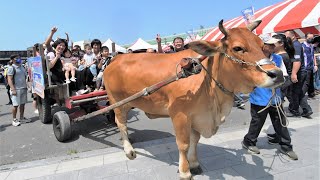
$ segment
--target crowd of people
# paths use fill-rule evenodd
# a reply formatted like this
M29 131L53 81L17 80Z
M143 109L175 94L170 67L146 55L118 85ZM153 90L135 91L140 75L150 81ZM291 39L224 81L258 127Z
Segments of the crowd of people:
M281 87L276 89L274 94L272 89L264 88L257 88L252 92L250 94L249 100L251 105L250 110L252 119L251 120L248 132L244 137L242 142L242 146L252 153L259 154L260 150L256 145L258 137L268 115L269 114L272 124L270 130L267 134L269 144L280 144L280 152L295 160L299 159L295 151L294 153L289 132L287 128L288 122L286 117L301 117L310 118L313 113L312 109L307 100L308 98L312 98L317 94L319 94L319 89L314 88L318 82L319 84L319 70L319 56L317 56L319 44L319 41L314 40L314 35L310 33L306 33L304 42L299 42L293 31L287 31L283 34L274 34L272 37L268 35L261 35L260 37L264 43L263 50L264 54L272 60L283 72L285 82ZM288 112L283 111L283 103L286 98L289 102ZM302 112L299 111L301 107ZM270 99L272 100L270 105Z

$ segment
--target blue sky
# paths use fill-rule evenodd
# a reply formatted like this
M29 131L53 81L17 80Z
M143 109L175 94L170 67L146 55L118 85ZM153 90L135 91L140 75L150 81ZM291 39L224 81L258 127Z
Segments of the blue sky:
M200 25L206 28L216 26L221 19L228 20L240 15L242 10L248 7L252 6L257 10L266 6L280 2L284 0L199 0L195 1L183 0L163 0L159 1L135 0L108 0L55 0L51 1L47 0L1 0L0 5L0 50L24 50L37 42L43 42L53 26L58 26L58 31L56 36L65 37L65 32L68 32L72 41L97 38L104 41L110 38L118 44L130 44L140 37L146 40L154 39L157 33L161 34L162 36L185 32L192 29L199 29Z

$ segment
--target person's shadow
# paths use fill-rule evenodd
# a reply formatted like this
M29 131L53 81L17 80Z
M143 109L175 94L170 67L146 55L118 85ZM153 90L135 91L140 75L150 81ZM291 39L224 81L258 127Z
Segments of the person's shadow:
M263 159L259 157L261 155L252 155L248 153L246 149L238 149L226 148L215 146L211 146L210 149L220 150L225 153L216 156L222 156L220 157L216 157L205 159L201 159L200 162L204 167L208 171L204 171L203 176L207 176L211 179L227 179L231 178L241 177L245 179L256 179L264 177L268 177L269 179L273 179L272 175L267 171L271 168L264 165ZM203 146L208 146L207 144Z

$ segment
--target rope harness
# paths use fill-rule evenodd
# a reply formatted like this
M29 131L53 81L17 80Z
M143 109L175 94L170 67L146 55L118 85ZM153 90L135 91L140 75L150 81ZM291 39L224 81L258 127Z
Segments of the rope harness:
M277 110L280 122L283 127L287 127L289 124L289 122L286 116L282 107L282 102L281 97L276 94L275 92L275 88L273 88L272 91L272 95L266 107L259 111L257 112L260 113L264 111L270 107L274 107ZM257 63L246 62L242 60L236 58L225 53L220 53L229 59L234 62L242 65L246 65L256 67L263 72L265 72L268 76L271 73L267 71L261 66L271 64L275 65L275 63L269 59L268 58L264 58L256 62ZM197 73L201 72L201 68L205 70L207 74L209 74L208 70L203 66L199 59L201 59L201 61L205 59L205 57L200 57L202 58L188 58ZM220 83L211 76L210 77L221 90L225 93L232 96L236 96L239 99L241 99L238 95L231 91L227 89ZM272 101L274 98L275 104L276 105L272 105ZM185 74L194 74L194 72L189 72ZM283 123L282 118L283 117L284 117L285 123ZM180 64L177 64L177 68L178 66ZM200 70L199 72L197 71ZM282 114L283 116L280 115Z
M229 55L227 53L221 52L221 54L225 56L228 59L236 63L243 65L251 66L256 67L263 72L264 72L268 75L270 75L270 72L267 71L261 66L275 63L270 60L271 59L265 58L264 58L260 60L255 63L247 62ZM205 70L207 74L209 74L208 70L202 65L201 61L203 61L206 57L207 56L202 56L199 58L183 58L189 60L193 66L195 70L195 72L190 72L192 73L187 72L186 75L198 73L203 69ZM241 99L238 95L231 91L227 89L220 83L211 76L210 77L221 90L225 93L231 96L235 96L239 99ZM181 68L183 71L187 71L184 69L189 69L182 66L180 62ZM179 64L178 63L176 68L177 68ZM196 71L200 70L199 71L199 72Z

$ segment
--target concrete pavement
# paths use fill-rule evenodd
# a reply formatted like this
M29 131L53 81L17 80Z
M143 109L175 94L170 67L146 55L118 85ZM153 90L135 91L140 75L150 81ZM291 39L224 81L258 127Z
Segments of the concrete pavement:
M312 119L298 118L292 118L288 127L291 134L293 147L295 151L299 156L299 160L295 161L290 160L277 150L278 146L268 144L265 132L261 132L257 145L261 150L261 154L257 155L251 155L241 147L241 140L246 133L248 128L227 132L223 131L218 133L210 139L201 138L198 148L199 160L204 173L193 178L197 180L212 179L259 179L263 180L268 179L319 179L320 161L319 157L320 151L320 124L319 111L316 111ZM0 180L25 179L39 180L46 179L54 179L58 180L65 179L85 180L102 179L108 180L119 179L130 179L163 180L178 179L178 153L174 137L171 137L162 139L132 144L137 152L137 158L134 160L128 160L122 150L123 149L113 147L81 153L75 153L70 155L35 161L0 166ZM267 129L271 120L267 120L263 129Z
M101 149L107 149L111 147L122 149L120 139L119 129L111 124L106 122L106 118L102 115L98 116L76 124L72 125L72 138L63 144L57 141L53 133L52 124L44 124L40 122L37 114L34 114L34 109L31 105L30 95L28 95L29 101L26 105L25 115L33 121L15 128L11 124L12 118L11 111L11 106L5 105L8 99L6 94L6 90L4 86L0 84L0 117L0 166L9 164L34 161L34 160L45 159L56 157L61 157L71 153L79 153ZM131 142L136 144L142 142L166 138L174 136L171 118L160 118L151 120L147 118L144 112L138 109L135 109L129 112L128 125L128 131L130 136ZM219 133L240 130L248 127L250 121L249 102L247 102L245 110L233 108L225 123L220 126ZM309 100L309 104L311 105L315 112L319 112L319 96ZM290 121L295 121L301 119L294 119L290 118Z

